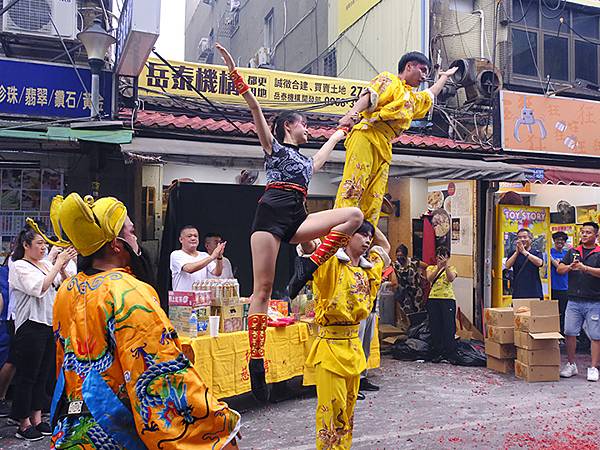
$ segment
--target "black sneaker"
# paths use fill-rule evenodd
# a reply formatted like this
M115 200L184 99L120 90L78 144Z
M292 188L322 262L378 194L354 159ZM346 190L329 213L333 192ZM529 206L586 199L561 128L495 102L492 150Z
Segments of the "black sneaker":
M36 427L35 425L36 430L40 432L43 436L50 436L52 435L52 431L51 427L48 423L44 422L40 422Z
M35 428L32 425L24 430L18 429L15 435L16 438L25 440L30 441L37 441L43 439L43 435Z
M9 417L9 416L11 412L11 402L7 401L6 399L2 399L1 401L0 399L0 418L4 418Z
M366 378L361 378L360 383L359 389L362 391L379 391L380 387L372 383Z
M306 284L309 281L313 279L313 274L318 268L317 264L313 262L310 258L302 257L297 257L294 266L295 272L288 284L287 289L287 294L291 300L295 298Z
M357 400L365 400L365 394L359 391L357 395Z
M270 397L270 391L269 386L266 382L264 366L264 359L250 359L249 364L249 368L251 387L253 395L259 402L264 403L268 402Z

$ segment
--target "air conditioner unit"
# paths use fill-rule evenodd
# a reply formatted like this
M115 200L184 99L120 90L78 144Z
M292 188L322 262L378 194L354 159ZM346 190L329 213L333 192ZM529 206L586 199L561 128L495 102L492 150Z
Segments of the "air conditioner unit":
M210 40L208 37L204 37L200 39L198 46L198 51L199 55L201 55L211 50Z
M256 59L258 67L264 66L270 64L270 50L266 47L260 47L257 52L256 57Z
M61 36L66 39L75 40L77 32L77 4L76 0L20 0L2 16L2 31L15 34L54 37ZM53 26L52 21L54 21L58 34ZM9 0L4 0L3 4L6 5Z

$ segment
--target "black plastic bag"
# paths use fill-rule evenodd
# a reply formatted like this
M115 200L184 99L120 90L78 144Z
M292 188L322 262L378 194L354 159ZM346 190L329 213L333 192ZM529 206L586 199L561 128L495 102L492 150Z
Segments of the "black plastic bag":
M418 325L410 328L407 334L409 338L416 339L427 342L427 343L431 344L431 333L429 327L429 322L428 318L422 322Z
M428 342L412 338L410 338L403 342L396 342L392 348L391 354L394 359L406 361L424 360L429 361L432 357L431 353L432 349L431 346Z
M457 342L456 354L453 363L460 366L479 367L486 366L487 361L487 357L484 350L484 344L479 341L473 340L467 341L461 340Z

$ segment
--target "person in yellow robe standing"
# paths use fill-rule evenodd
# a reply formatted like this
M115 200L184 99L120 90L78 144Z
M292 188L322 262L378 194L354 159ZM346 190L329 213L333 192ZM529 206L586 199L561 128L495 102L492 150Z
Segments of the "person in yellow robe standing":
M442 90L448 80L456 71L456 67L439 73L439 79L428 89L418 92L414 90L429 77L431 66L429 59L423 54L418 52L411 52L404 55L398 63L398 76L386 71L377 75L363 91L354 106L339 122L340 128L351 130L345 141L346 154L343 174L336 197L334 208L357 207L363 212L364 219L377 226L388 181L389 167L392 157L392 140L408 129L414 119L424 118L433 105L434 99ZM288 298L295 298L306 283L311 279L319 266L308 258L300 258L295 265L295 272L288 284Z
M51 410L53 429L51 449L108 449L212 449L237 448L235 439L240 427L240 415L214 398L183 352L175 330L160 306L157 294L151 286L137 279L131 271L136 269L139 249L133 225L122 202L110 197L95 200L89 196L83 199L75 192L64 198L57 196L53 201L50 214L55 234L61 238L57 245L71 245L81 254L79 273L64 282L57 293L53 313L53 327L57 350L57 383Z
M307 358L306 365L315 369L318 402L316 414L316 448L329 450L350 449L352 440L354 409L359 389L360 375L366 368L366 360L361 341L358 336L359 323L369 315L381 283L383 269L390 264L389 252L390 246L382 232L366 221L353 235L347 246L323 264L315 274L313 285L316 300L315 309L315 321L319 326L318 335ZM311 247L309 243L302 246L306 251Z

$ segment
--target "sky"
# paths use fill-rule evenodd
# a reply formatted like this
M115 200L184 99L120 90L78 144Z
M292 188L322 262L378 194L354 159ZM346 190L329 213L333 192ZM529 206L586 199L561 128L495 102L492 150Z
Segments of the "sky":
M184 57L184 39L185 17L185 0L161 0L161 25L160 36L156 45L159 53L167 59L183 61Z

